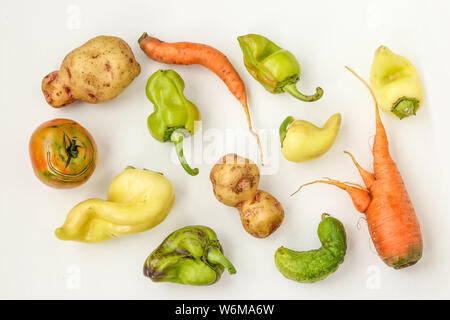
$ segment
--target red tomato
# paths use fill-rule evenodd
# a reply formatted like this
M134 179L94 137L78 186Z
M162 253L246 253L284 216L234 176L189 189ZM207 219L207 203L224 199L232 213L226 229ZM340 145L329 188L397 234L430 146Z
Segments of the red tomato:
M29 147L30 156L33 168L36 175L41 181L49 186L56 188L72 188L80 185L87 181L92 174L96 166L97 148L94 140L87 130L75 121L67 119L54 119L40 125L34 132L31 137Z

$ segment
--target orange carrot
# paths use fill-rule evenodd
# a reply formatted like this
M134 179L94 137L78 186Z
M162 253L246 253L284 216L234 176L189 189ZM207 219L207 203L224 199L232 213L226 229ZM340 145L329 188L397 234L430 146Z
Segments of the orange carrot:
M244 109L246 115L248 126L250 131L255 137L257 141L262 164L262 150L259 136L253 130L251 119L248 107L246 89L244 83L231 63L223 53L213 47L203 44L187 42L168 43L149 36L145 31L138 41L140 46L147 56L154 60L162 63L187 65L194 64L200 64L214 72L227 86L230 91L240 102Z
M373 174L363 169L351 154L347 152L360 172L367 189L350 183L343 183L332 180L320 180L308 183L325 183L334 185L348 192L358 210L365 213L371 238L379 255L387 265L399 269L413 265L421 258L423 245L420 227L413 207L401 176L396 165L390 156L387 136L379 114L378 105L371 88L365 81L350 68L345 67L363 82L370 91L375 102L376 120L376 132L372 152L374 159Z

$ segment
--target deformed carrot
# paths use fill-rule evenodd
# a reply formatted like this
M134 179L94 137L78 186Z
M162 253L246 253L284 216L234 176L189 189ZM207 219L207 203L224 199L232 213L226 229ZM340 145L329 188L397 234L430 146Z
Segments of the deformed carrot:
M307 183L299 187L299 188L293 195L301 190L305 186L317 183L321 183L333 185L338 187L346 191L351 196L353 203L355 207L359 212L364 213L367 209L371 201L370 193L362 187L353 183L336 181L338 180L326 179L328 180L318 180Z
M361 212L365 213L372 240L379 255L386 264L397 269L407 267L414 264L421 258L423 246L419 223L402 178L395 163L390 156L387 135L380 118L378 105L371 88L364 80L351 69L346 67L350 71L364 83L369 90L375 102L376 126L376 132L372 152L374 159L373 174L363 169L351 154L347 152L360 172L367 189L350 183L344 183L332 180L319 180L304 185L315 183L324 183L334 185L348 192L351 197L356 208Z
M138 42L141 48L146 54L150 58L161 63L186 65L197 64L201 65L209 69L219 76L226 85L230 91L239 101L243 107L245 112L249 129L252 134L256 138L262 164L262 149L259 137L253 129L247 101L246 89L244 83L231 63L223 53L216 49L208 45L198 43L184 42L168 43L160 40L154 37L150 37L146 32L139 38Z

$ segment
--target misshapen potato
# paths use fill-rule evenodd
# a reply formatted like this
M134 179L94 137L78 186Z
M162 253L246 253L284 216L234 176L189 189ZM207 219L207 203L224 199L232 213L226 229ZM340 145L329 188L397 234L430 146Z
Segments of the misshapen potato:
M248 159L243 158L235 154L228 154L221 158L218 162L212 169L210 173L210 179L212 183L215 196L218 200L226 205L234 207L244 200L252 198L256 193L260 178L259 167Z
M260 177L259 167L248 159L232 154L228 154L220 159L216 165L211 170L210 177L213 187L214 194L219 201L229 206L235 207L240 213L241 221L245 230L254 237L261 238L265 238L274 232L281 224L284 218L284 211L280 203L272 196L266 192L258 189Z
M112 99L122 92L140 72L140 65L136 60L131 49L125 41L117 37L107 36L99 36L90 40L80 47L72 51L64 58L59 71L52 72L45 77L42 82L42 90L46 100L51 106L59 108L71 103L78 99L90 103L101 103Z
M281 224L284 218L284 211L280 203L272 196L266 192L258 190L253 197L240 203L237 207L240 213L241 221L246 231L255 237L260 238L265 238L274 232Z

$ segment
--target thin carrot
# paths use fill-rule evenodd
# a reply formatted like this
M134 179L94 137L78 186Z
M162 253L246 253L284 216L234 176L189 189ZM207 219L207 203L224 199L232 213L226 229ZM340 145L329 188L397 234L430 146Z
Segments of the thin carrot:
M146 32L139 38L138 42L141 48L146 54L150 58L161 63L186 65L195 64L200 64L214 72L227 86L230 91L239 101L243 107L245 112L249 129L253 136L256 138L261 161L263 164L262 155L262 149L259 137L253 129L247 101L246 89L244 83L231 63L223 53L216 49L208 45L197 43L186 42L168 43L160 40L154 37L150 37Z
M329 180L318 180L304 185L315 183L322 183L331 184L347 191L351 197L356 208L365 214L372 240L379 255L387 265L399 269L415 264L422 257L423 243L419 223L402 178L395 163L390 156L387 135L380 118L378 105L371 88L365 81L350 68L345 67L364 83L369 90L375 102L376 124L376 133L372 150L374 161L373 167L374 173L364 170L350 153L346 152L352 159L362 177L367 189L356 187L352 184ZM366 210L360 210L366 205Z

